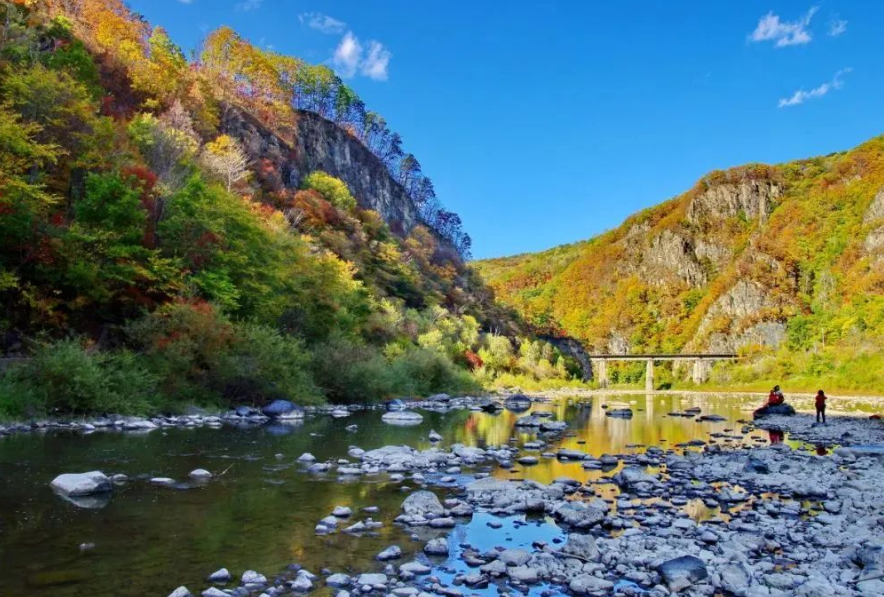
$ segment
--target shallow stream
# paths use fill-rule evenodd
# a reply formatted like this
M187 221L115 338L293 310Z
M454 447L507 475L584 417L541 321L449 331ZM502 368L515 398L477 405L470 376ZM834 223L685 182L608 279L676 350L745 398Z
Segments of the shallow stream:
M455 443L478 446L523 443L536 438L535 431L513 427L520 414L505 411L493 414L458 409L444 414L422 411L424 422L411 428L383 424L380 411L359 412L338 420L327 415L309 416L303 423L243 428L158 429L150 432L56 432L0 436L0 596L51 596L167 595L182 583L196 593L206 587L205 576L225 566L237 577L246 569L255 569L271 578L296 563L317 574L325 567L334 572L361 572L382 569L373 556L392 543L402 547L406 558L419 552L425 540L449 531L425 529L420 542L409 539L410 532L392 524L411 482L393 483L385 476L341 480L336 474L308 475L296 460L305 451L322 460L346 458L350 446L370 449L393 444L429 449L428 434L432 428L443 435L442 448ZM532 410L552 411L555 419L568 421L570 433L554 441L542 451L570 448L596 455L641 452L645 446L673 447L691 440L760 444L770 441L768 432L758 430L741 437L739 419L749 419L759 397L666 394L562 398L532 406ZM443 579L464 564L457 559L457 544L465 541L479 548L528 546L535 541L559 541L564 533L550 520L501 519L502 528L493 530L486 524L494 517L479 514L451 531L452 556L433 561ZM116 489L104 506L90 509L79 507L54 495L48 484L57 474L92 470L129 475L129 482ZM619 469L585 470L580 463L541 457L538 465L486 469L495 476L514 479L531 478L545 483L566 475L583 482L613 475ZM353 508L353 521L371 516L385 523L375 537L356 537L343 533L316 537L314 525L339 505ZM692 408L725 417L725 421L707 422L668 414ZM724 515L699 502L680 505L695 519ZM629 405L635 412L633 419L607 417L603 406ZM217 476L205 485L188 481L188 472L197 468L205 468ZM159 475L180 481L173 487L154 487L148 480ZM596 484L598 496L610 499L617 496L614 484ZM456 494L457 486L430 479L441 496ZM381 508L377 515L358 512L369 505ZM344 430L356 423L356 433ZM496 595L493 585L485 594Z

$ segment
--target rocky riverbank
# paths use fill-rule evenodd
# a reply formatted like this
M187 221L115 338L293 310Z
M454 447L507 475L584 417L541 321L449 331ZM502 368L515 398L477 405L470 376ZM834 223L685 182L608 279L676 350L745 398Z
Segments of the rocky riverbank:
M327 570L314 574L296 566L272 579L248 570L240 581L214 584L201 593L205 597L304 594L326 585L341 597L390 594L398 597L467 595L496 584L500 593L525 592L536 586L541 594L688 596L735 595L741 597L821 597L833 595L884 596L884 449L867 443L884 441L884 427L878 421L849 417L831 417L828 425L819 426L800 415L761 423L762 427L783 430L814 444L839 445L833 452L791 448L784 443L763 447L730 447L712 442L695 451L651 447L640 453L594 457L576 450L549 449L559 429L543 432L521 449L508 445L480 448L457 445L420 451L403 445L365 451L352 446L349 461L320 462L301 456L304 473L344 477L385 476L407 488L433 485L435 491L411 490L394 522L403 529L403 542L421 537L421 529L449 529L468 522L476 513L487 513L502 521L512 516L547 517L567 535L566 541L534 544L531 549L498 547L487 550L436 536L423 547L424 555L413 561L403 561L402 548L393 544L379 553L376 568L355 573ZM617 470L615 475L584 483L563 476L548 484L499 478L496 471L530 466L541 457L580 462L584 468ZM338 508L317 524L317 534L367 532L377 522ZM705 508L706 516L690 518L688 509ZM612 500L604 489L614 484L618 493ZM458 573L447 556L463 563ZM494 534L501 525L489 523L487 533ZM179 597L189 594L182 586L172 595Z

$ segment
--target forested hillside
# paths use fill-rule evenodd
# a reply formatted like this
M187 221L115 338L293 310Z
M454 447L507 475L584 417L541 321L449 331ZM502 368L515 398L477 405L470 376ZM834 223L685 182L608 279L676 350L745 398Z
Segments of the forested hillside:
M590 240L539 253L484 261L476 266L503 302L515 308L532 326L545 332L576 337L594 351L609 352L738 351L748 357L737 366L720 364L714 372L713 384L758 385L790 380L793 386L814 389L816 385L857 390L884 390L884 145L884 138L877 137L850 151L772 166L756 164L708 174L686 193L633 216L620 227ZM619 381L637 381L643 372L638 366L618 368Z
M375 400L391 396L474 389L503 375L533 378L570 378L564 358L542 343L518 339L519 326L465 263L471 244L456 215L442 208L416 158L402 150L402 140L328 68L257 48L226 27L209 34L195 59L189 61L162 29L152 27L118 0L0 1L0 351L0 356L23 358L0 379L0 416L16 417L60 413L178 410L188 403L259 404L281 396L300 402Z

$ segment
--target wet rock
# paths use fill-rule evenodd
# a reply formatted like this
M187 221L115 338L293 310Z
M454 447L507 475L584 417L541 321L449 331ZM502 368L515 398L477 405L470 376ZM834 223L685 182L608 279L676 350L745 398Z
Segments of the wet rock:
M508 549L500 553L498 560L509 566L521 566L527 564L531 558L531 554L527 550L517 548L513 549Z
M521 413L530 409L532 402L530 398L521 394L517 394L507 397L504 403L505 408L515 413Z
M246 585L255 584L266 584L267 580L265 576L253 570L248 570L243 573L241 578L241 582Z
M400 547L394 545L385 549L379 553L376 557L377 560L382 561L388 561L398 559L402 557L402 551Z
M403 512L408 515L417 515L425 517L436 517L444 515L444 508L436 495L428 491L417 491L408 496L403 503L401 507Z
M413 411L405 410L386 412L382 417L383 421L388 424L404 426L417 425L421 423L423 419L421 415Z
M195 469L189 473L189 478L199 481L205 481L209 480L213 477L212 473L207 470L203 469Z
M422 563L415 561L401 565L399 569L403 572L415 575L425 575L430 573L431 568Z
M722 588L736 595L744 595L749 588L751 577L745 565L741 563L730 564L722 568L719 572L720 580Z
M543 421L539 427L541 432L560 432L565 430L568 428L568 424L563 421Z
M571 533L568 537L568 539L564 546L560 549L559 554L565 556L578 558L583 561L597 561L600 554L594 538L590 535Z
M99 471L92 471L84 473L70 473L57 476L50 484L53 490L62 495L72 497L76 497L87 496L109 492L113 489L109 478Z
M438 442L442 441L443 438L441 434L437 433L435 430L431 430L428 435L428 437L429 441L434 442Z
M337 573L330 576L326 579L326 584L331 587L336 588L344 588L348 587L351 583L351 579L348 575L341 573Z
M203 597L231 597L228 593L214 587L210 587L202 592L201 595Z
M431 540L424 546L423 550L426 554L434 556L447 556L449 553L449 547L446 538L437 538Z
M657 566L656 570L662 577L666 583L670 591L678 592L708 577L708 572L702 560L694 556L687 555L668 560Z
M170 593L168 597L192 597L192 593L184 586L180 586L171 593Z
M289 587L294 591L300 593L310 592L313 588L313 580L306 574L299 572L298 576L294 580L289 583Z
M297 460L300 462L305 463L315 462L317 459L314 455L308 452L304 452Z
M621 408L617 409L610 409L606 410L606 416L610 417L619 418L627 418L631 419L633 417L633 413L632 409L628 408Z
M351 516L352 512L351 508L344 506L336 506L332 512L332 516L341 518L345 518Z
M207 581L211 582L226 583L230 581L232 577L231 573L225 568L221 568L207 577Z
M572 579L569 584L569 589L574 593L578 595L608 595L611 590L614 586L614 583L588 574L582 574Z
M538 582L539 576L537 569L523 565L521 566L516 566L508 569L507 574L511 579L527 584L533 584Z
M360 587L365 586L376 587L374 586L385 585L387 582L387 575L380 573L364 573L359 576L356 583Z
M753 414L753 418L756 419L774 415L787 416L795 415L795 409L789 404L784 404L777 405L767 405L756 410Z
M154 477L149 480L151 484L160 486L169 487L175 484L175 480L171 478L167 477Z
M262 412L265 416L273 418L289 419L304 418L304 409L287 400L277 399L272 402L263 408Z

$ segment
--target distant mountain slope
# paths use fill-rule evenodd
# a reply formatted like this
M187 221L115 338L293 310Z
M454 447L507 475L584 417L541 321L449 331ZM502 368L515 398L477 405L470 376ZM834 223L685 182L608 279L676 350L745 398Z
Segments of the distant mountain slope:
M772 166L756 164L710 173L684 194L630 217L618 228L593 239L540 252L479 262L475 265L503 302L513 307L540 331L577 337L593 350L616 352L703 350L736 350L783 360L786 352L815 358L819 376L839 369L849 360L876 353L880 349L884 302L884 138L878 136L850 151ZM804 370L783 373L814 376Z

